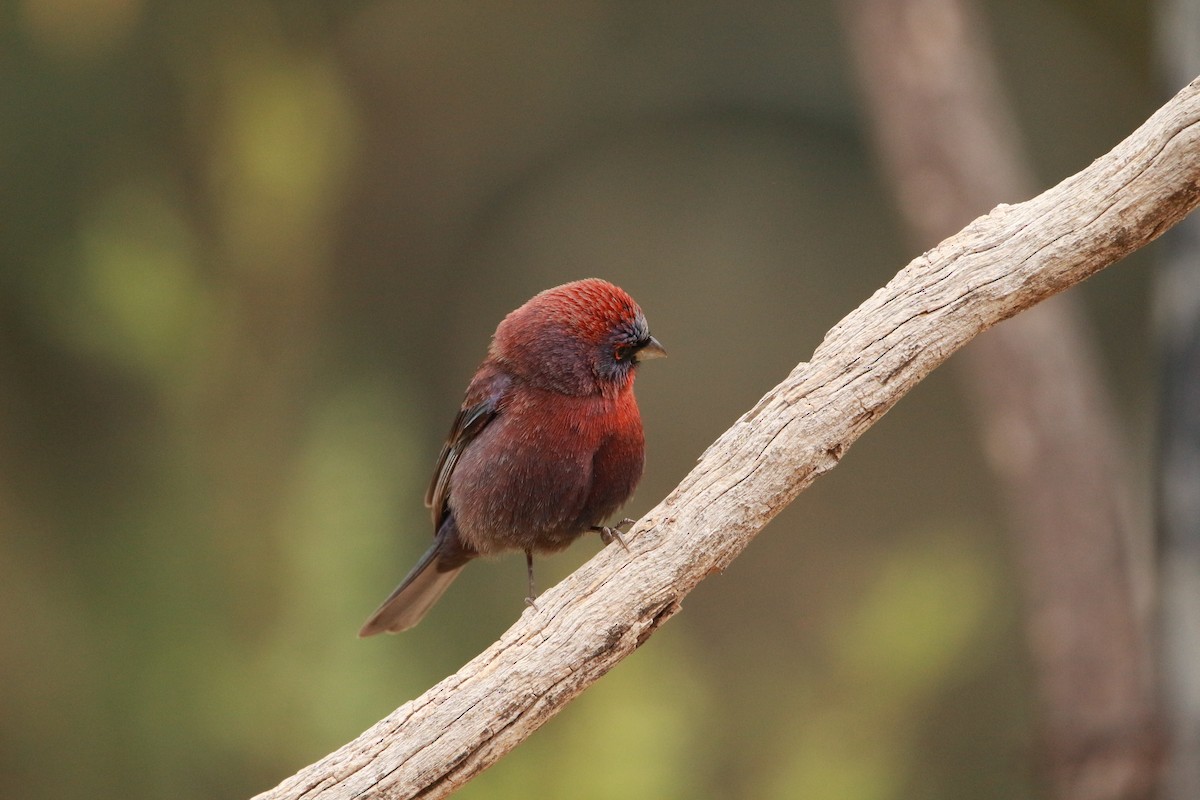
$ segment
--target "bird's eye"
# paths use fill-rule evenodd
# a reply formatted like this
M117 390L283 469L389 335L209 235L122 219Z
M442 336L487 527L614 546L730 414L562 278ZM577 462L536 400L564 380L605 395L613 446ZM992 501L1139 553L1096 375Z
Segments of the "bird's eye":
M614 347L613 354L614 359L619 362L627 360L631 355L634 348L628 345L619 344Z

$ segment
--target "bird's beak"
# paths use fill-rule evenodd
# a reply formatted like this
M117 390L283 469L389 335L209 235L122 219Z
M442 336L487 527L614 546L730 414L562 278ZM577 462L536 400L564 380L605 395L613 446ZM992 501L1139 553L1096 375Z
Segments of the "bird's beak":
M667 353L661 344L655 337L651 336L648 343L643 347L638 350L637 356L639 360L646 360L666 357Z

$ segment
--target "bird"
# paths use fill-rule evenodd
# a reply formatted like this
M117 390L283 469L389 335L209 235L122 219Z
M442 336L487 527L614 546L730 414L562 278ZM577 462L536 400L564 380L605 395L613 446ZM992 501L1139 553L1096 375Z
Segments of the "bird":
M661 343L652 335L642 309L624 290L605 280L588 278L544 290L507 315L496 328L485 358L472 378L438 459L424 501L432 512L434 541L404 579L362 626L359 637L409 630L423 618L469 561L510 551L523 551L526 557L529 605L534 605L533 557L561 551L586 532L598 532L605 545L615 540L624 545L620 529L633 520L623 520L613 528L603 524L629 499L641 478L644 464L644 432L632 385L640 362L667 355Z

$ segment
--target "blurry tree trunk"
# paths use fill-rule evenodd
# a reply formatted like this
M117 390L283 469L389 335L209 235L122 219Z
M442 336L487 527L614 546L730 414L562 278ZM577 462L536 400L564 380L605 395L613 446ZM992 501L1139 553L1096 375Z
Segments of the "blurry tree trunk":
M1166 242L1166 255L1157 274L1156 313L1159 325L1162 370L1158 493L1161 579L1162 690L1171 745L1166 771L1164 798L1168 800L1194 800L1200 797L1200 219L1192 218L1178 228ZM1168 81L1176 81L1186 71L1200 69L1200 5L1194 0L1162 0L1159 22L1162 67Z
M702 579L725 568L775 515L819 476L835 467L846 450L926 375L982 331L1079 282L1159 236L1200 203L1200 82L1198 78L1113 150L1076 175L1023 204L999 207L916 259L828 332L819 347L707 449L684 481L638 523L627 537L629 550L607 547L543 596L496 642L461 669L336 751L259 796L260 800L444 797L503 756L651 636Z
M1066 294L996 328L964 351L965 382L981 420L987 454L1004 490L1025 586L1027 635L1041 700L1039 712L1045 750L1041 760L1057 800L1109 800L1151 797L1157 782L1159 739L1153 692L1152 651L1145 622L1153 587L1148 526L1133 519L1118 428L1091 344L1093 337L1076 298ZM843 5L879 152L915 242L927 248L994 205L1030 196L1034 185L983 34L981 17L970 0L845 0Z

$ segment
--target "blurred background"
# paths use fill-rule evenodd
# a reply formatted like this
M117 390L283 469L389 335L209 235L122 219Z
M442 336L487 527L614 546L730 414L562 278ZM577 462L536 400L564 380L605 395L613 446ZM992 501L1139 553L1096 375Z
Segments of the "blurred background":
M839 10L828 0L750 3L281 1L11 0L0 5L0 784L15 798L239 798L261 791L342 744L488 646L523 611L524 565L520 556L472 565L420 627L401 636L356 640L357 628L426 547L432 530L421 496L444 435L496 322L538 290L593 274L617 282L638 300L671 357L642 368L637 387L648 437L647 475L627 512L640 516L681 479L707 445L817 346L824 332L916 255L874 156ZM462 798L1015 798L1041 795L1034 751L1037 711L1012 544L969 401L954 366L935 372L780 516L726 573L705 581L663 631L513 753L461 791ZM981 12L1040 189L1057 182L1105 153L1173 92L1154 70L1152 9L1146 0L987 0ZM1133 454L1138 513L1148 518L1156 384L1148 304L1154 246L1075 290L1092 322L1125 444ZM600 547L590 538L538 566L543 587L559 580Z

